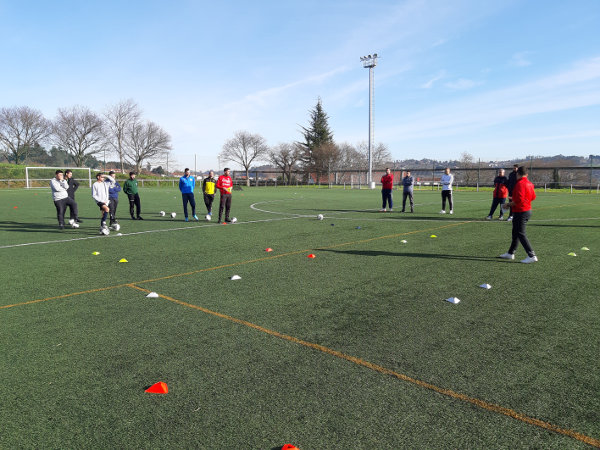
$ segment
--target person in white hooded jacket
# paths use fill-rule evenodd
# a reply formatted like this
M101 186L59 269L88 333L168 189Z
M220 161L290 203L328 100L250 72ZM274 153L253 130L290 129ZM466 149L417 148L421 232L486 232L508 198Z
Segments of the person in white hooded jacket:
M59 225L59 229L64 229L64 217L67 206L69 206L77 218L78 216L77 204L68 195L69 186L67 181L64 177L64 172L58 169L55 173L55 177L50 182L53 200L57 211L57 217Z
M109 205L110 201L109 194L109 184L104 182L105 177L111 179L113 178L109 176L105 176L102 172L95 175L97 180L92 186L92 196L99 208L102 214L101 219L101 229L107 228L106 222L109 212Z

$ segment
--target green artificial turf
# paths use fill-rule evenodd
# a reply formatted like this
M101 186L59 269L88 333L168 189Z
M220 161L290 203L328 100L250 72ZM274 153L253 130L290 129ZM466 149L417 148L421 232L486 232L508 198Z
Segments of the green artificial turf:
M98 236L99 212L85 187L76 193L83 222L79 229L58 230L54 207L47 190L0 190L0 253L3 263L0 303L0 424L0 448L278 448L288 442L302 448L584 448L581 440L465 402L464 395L596 440L600 439L600 373L597 362L600 351L600 332L597 287L600 240L600 196L539 193L527 231L540 262L528 265L517 262L526 256L520 246L513 262L496 258L510 246L510 223L484 220L491 202L491 192L455 192L455 215L440 215L440 192L415 191L415 214L399 214L400 192L395 192L395 212L379 213L380 193L368 190L258 187L234 192L232 211L239 223L225 226L211 222L183 222L180 195L175 189L141 189L142 221L129 221L127 200L122 196L119 211L122 235ZM159 380L169 384L168 395L147 394L143 390ZM452 392L447 396L422 386L421 381ZM206 214L200 195L196 195L200 219ZM451 296L462 300L457 306L444 301ZM146 298L147 290L157 292L162 298ZM489 282L491 290L478 287Z

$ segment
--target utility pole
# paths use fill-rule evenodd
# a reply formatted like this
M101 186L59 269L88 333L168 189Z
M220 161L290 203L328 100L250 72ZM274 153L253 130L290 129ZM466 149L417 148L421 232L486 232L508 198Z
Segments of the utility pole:
M373 188L372 183L373 179L372 174L372 149L374 138L373 115L374 72L374 68L377 64L378 55L375 53L372 55L364 56L360 58L364 68L369 68L369 124L368 153L368 166L369 164L368 179L369 187Z

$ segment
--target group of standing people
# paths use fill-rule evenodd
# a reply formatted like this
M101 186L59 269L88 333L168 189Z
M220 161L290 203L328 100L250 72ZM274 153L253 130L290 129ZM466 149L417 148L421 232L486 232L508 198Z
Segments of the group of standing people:
M211 221L212 215L212 207L215 195L216 189L220 190L220 198L218 222L221 223L224 212L225 214L225 223L231 223L230 214L233 182L230 176L230 168L225 168L223 173L216 181L214 177L214 171L210 171L208 177L203 179L202 188L204 202L207 209L207 219ZM185 168L183 176L179 179L179 187L182 197L183 206L185 221L189 221L188 212L188 203L191 207L192 217L197 221L199 220L196 214L196 206L194 194L195 184L195 177L191 175L189 168Z
M503 220L505 209L509 211L507 221L512 222L512 239L508 252L500 255L500 258L514 260L514 254L519 242L521 243L527 253L527 258L523 259L521 263L531 263L539 261L526 235L526 225L531 216L531 203L536 197L533 184L528 180L528 171L526 167L515 164L511 173L506 178L504 169L499 169L494 181L493 201L488 215L486 219L491 221L496 210L500 206L499 220ZM442 203L440 214L446 214L446 204L448 204L449 214L453 214L453 190L454 176L449 168L445 168L444 173L440 178ZM386 167L386 174L381 178L382 190L382 205L381 212L392 211L393 205L392 193L393 189L393 175L390 169ZM402 212L405 212L407 197L410 201L410 211L414 212L413 192L414 182L411 172L407 170L402 180L403 194Z

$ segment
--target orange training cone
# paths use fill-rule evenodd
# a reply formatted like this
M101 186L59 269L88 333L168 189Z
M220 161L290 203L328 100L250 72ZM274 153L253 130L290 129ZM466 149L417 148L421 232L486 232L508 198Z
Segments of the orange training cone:
M271 248L267 248L266 247L265 252L271 252L274 250Z
M282 449L280 450L300 450L299 448L291 444L286 444L280 448Z
M306 257L313 259L317 256L313 254L310 254Z
M163 394L167 394L168 392L168 387L166 383L164 382L158 382L153 385L144 391L148 393Z

